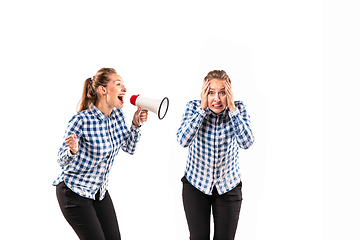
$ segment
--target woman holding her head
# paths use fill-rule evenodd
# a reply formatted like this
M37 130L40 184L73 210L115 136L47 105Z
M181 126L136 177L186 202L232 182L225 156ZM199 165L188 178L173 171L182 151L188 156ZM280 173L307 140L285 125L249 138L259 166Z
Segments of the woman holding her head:
M93 78L89 78L85 81L82 98L78 112L69 122L65 132L64 141L59 150L57 160L63 171L54 182L58 201L63 214L80 239L121 239L116 215L110 195L107 190L109 173L115 157L121 149L130 154L134 153L140 138L140 121L146 122L147 118L147 111L140 112L140 108L135 112L130 130L125 124L125 118L122 109L126 90L123 79L111 68L101 68Z
M242 201L242 184L239 169L238 157L240 148L247 149L253 144L254 140L250 124L250 118L242 101L234 101L230 79L224 70L215 70L208 73L204 80L201 95L201 100L195 100L187 103L186 110L183 115L180 127L177 132L177 139L181 146L190 148L185 171L185 175L182 179L183 185L183 203L189 229L191 240L210 240L210 214L212 208L214 223L214 240L234 240Z

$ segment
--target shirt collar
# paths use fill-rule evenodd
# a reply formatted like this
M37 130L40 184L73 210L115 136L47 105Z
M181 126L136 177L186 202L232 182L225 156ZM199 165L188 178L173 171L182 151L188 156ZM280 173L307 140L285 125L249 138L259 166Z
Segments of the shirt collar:
M106 118L114 118L115 116L115 111L113 110L110 115L109 117L108 117L104 114L95 106L92 103L89 108L92 112L98 119L102 121L106 121L108 119Z
M227 106L221 113L217 114L212 111L208 108L206 110L207 117L223 117L228 115L228 112L229 110Z

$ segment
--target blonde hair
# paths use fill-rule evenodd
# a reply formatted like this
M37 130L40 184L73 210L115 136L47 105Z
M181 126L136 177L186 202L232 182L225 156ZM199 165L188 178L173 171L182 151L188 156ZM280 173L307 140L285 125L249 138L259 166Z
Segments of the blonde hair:
M231 81L229 77L225 71L223 70L212 70L214 71L210 71L204 79L204 81L207 80L215 79L215 78L217 79L229 81L231 84Z

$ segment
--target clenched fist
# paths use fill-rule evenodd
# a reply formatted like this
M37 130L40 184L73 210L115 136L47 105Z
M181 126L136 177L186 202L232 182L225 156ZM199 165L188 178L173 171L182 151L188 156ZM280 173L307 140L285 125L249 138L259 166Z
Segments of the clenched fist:
M69 148L71 152L73 155L77 153L78 151L78 142L77 137L74 133L72 134L65 139L65 143Z

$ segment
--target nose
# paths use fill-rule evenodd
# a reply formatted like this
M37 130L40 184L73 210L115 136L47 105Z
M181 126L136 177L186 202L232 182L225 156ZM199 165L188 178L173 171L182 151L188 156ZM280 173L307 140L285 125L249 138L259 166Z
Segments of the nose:
M214 101L219 102L220 100L219 94L217 93L216 92L214 99Z
M127 90L125 86L124 86L122 90L122 92L127 92Z

